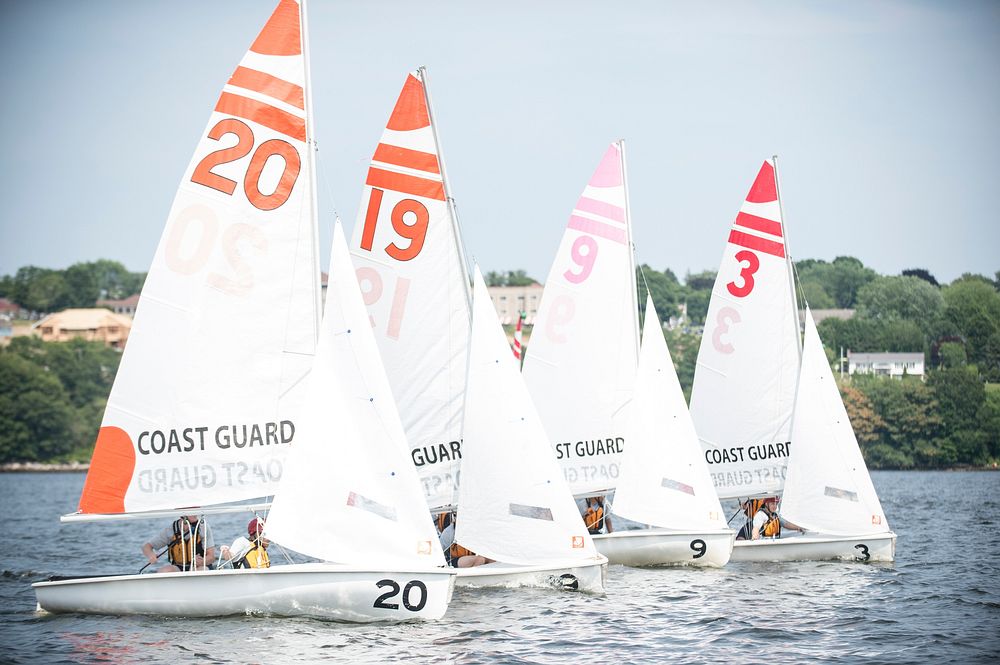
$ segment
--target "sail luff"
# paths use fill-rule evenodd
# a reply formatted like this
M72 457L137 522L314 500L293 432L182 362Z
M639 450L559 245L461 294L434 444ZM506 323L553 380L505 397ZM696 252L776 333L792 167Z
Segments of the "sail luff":
M307 136L306 145L309 164L310 186L310 214L313 221L312 228L314 288L315 314L314 319L315 339L318 340L320 334L322 310L323 309L319 244L319 222L318 193L316 167L316 152L318 148L315 132L311 78L311 68L309 56L309 35L307 15L307 0L300 0L301 39L304 62L304 103L306 114L306 128Z
M625 150L625 140L621 138L618 142L620 153L624 195L625 225L629 262L630 286L632 296L633 312L634 345L636 363L638 363L641 345L640 340L640 328L638 312L638 295L635 258L636 250L633 235L626 155Z
M781 193L780 179L777 155L773 155L772 159L774 171L775 187L781 220L785 249L785 256L793 311L797 314L794 318L795 334L799 356L801 362L803 342L798 316L798 301L795 288L795 277L792 256L789 247L787 225Z

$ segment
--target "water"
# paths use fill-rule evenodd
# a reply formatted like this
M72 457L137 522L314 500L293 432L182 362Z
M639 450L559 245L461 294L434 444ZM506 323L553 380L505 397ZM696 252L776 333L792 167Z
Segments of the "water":
M0 588L0 662L173 662L198 659L207 662L312 662L323 659L347 662L411 661L461 663L649 662L669 660L679 662L995 662L1000 659L1000 519L997 493L1000 473L876 472L872 475L891 525L899 536L896 564L824 563L732 564L721 570L674 569L644 570L610 566L606 597L542 590L457 591L445 620L426 624L356 626L301 619L240 617L207 620L36 615L32 583L53 574L93 574L134 571L144 563L138 549L162 524L145 522L61 525L56 517L73 509L83 483L83 474L0 474L0 503L4 508ZM211 518L218 542L228 542L245 528L246 517L219 516Z

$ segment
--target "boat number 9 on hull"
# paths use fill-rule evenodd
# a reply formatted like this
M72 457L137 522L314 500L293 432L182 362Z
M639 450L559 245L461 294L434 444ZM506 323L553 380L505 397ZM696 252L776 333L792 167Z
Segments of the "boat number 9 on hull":
M700 539L696 539L691 542L689 546L692 551L696 552L692 558L696 559L704 556L707 551L707 545L704 540Z
M402 589L402 604L408 611L417 612L423 609L427 601L427 589L424 583L418 580L414 580L407 583ZM380 589L388 589L374 601L373 607L394 610L399 610L399 603L386 602L401 593L399 583L391 579L384 579L377 582L376 586ZM414 588L419 590L419 602L413 603L412 592Z

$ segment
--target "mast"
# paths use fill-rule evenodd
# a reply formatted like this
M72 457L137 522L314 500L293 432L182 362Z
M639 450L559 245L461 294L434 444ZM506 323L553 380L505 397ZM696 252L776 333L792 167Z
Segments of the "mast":
M312 101L310 63L306 0L300 0L301 44L303 56L305 81L304 94L307 134L307 157L309 165L309 184L310 188L309 211L312 221L311 239L313 246L313 277L312 281L314 294L314 344L318 343L321 321L322 306L321 297L321 273L319 263L319 251L318 210L315 154L318 149L315 137L314 121Z
M636 277L635 250L632 235L632 228L626 163L625 152L625 139L619 139L617 143L619 148L625 197L626 236L630 275L629 279L631 298L633 305L635 363L638 364L638 360L640 345L640 335L638 315L638 301Z
M452 223L456 246L463 269L463 281L467 300L471 313L472 301L472 289L469 277L469 264L467 259L462 235L454 199L451 194L446 173L445 162L436 124L427 81L426 67L422 66L417 69L421 79L436 149L438 154L443 186Z
M782 231L785 248L785 257L790 290L793 307L793 324L795 328L795 336L800 363L802 355L802 338L799 325L798 303L795 288L794 273L788 239L786 219L783 208L782 199L780 192L779 176L778 172L777 155L772 156L775 179L775 186L779 208L779 214L781 215Z

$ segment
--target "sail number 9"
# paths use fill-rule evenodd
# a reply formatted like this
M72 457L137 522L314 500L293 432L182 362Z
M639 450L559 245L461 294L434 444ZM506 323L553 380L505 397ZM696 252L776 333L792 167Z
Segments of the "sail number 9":
M696 539L691 542L689 546L692 551L697 552L691 557L694 559L700 558L706 554L707 550L707 545L704 540L700 539Z
M598 247L597 241L591 236L587 235L582 235L576 238L571 248L571 260L581 268L580 272L575 273L571 270L567 270L562 274L570 283L579 284L586 280L592 272L597 257Z
M262 142L252 154L244 179L244 191L251 204L263 211L272 211L282 206L288 199L301 169L301 159L297 150L285 140L272 139ZM233 118L225 118L212 127L207 134L208 138L217 141L230 134L236 136L237 142L235 146L214 151L205 156L195 167L190 181L230 195L234 193L237 182L211 171L214 167L241 159L253 150L255 139L252 129L243 122ZM267 162L274 156L280 157L283 163L283 169L273 193L265 194L260 190L260 179Z
M415 199L401 199L393 208L390 214L391 225L400 238L409 241L405 247L400 247L394 241L385 247L385 251L390 257L400 261L409 261L419 255L426 239L430 214L425 205ZM361 250L372 251L377 222L381 207L384 189L372 188L360 244Z
M425 584L417 579L409 582L403 587L401 599L406 610L417 612L423 609L427 601L427 589ZM373 607L382 609L399 610L399 603L387 602L400 594L400 585L392 579L384 579L377 582L376 586L380 589L389 589L376 598ZM412 597L414 588L419 590L419 601L414 603Z

